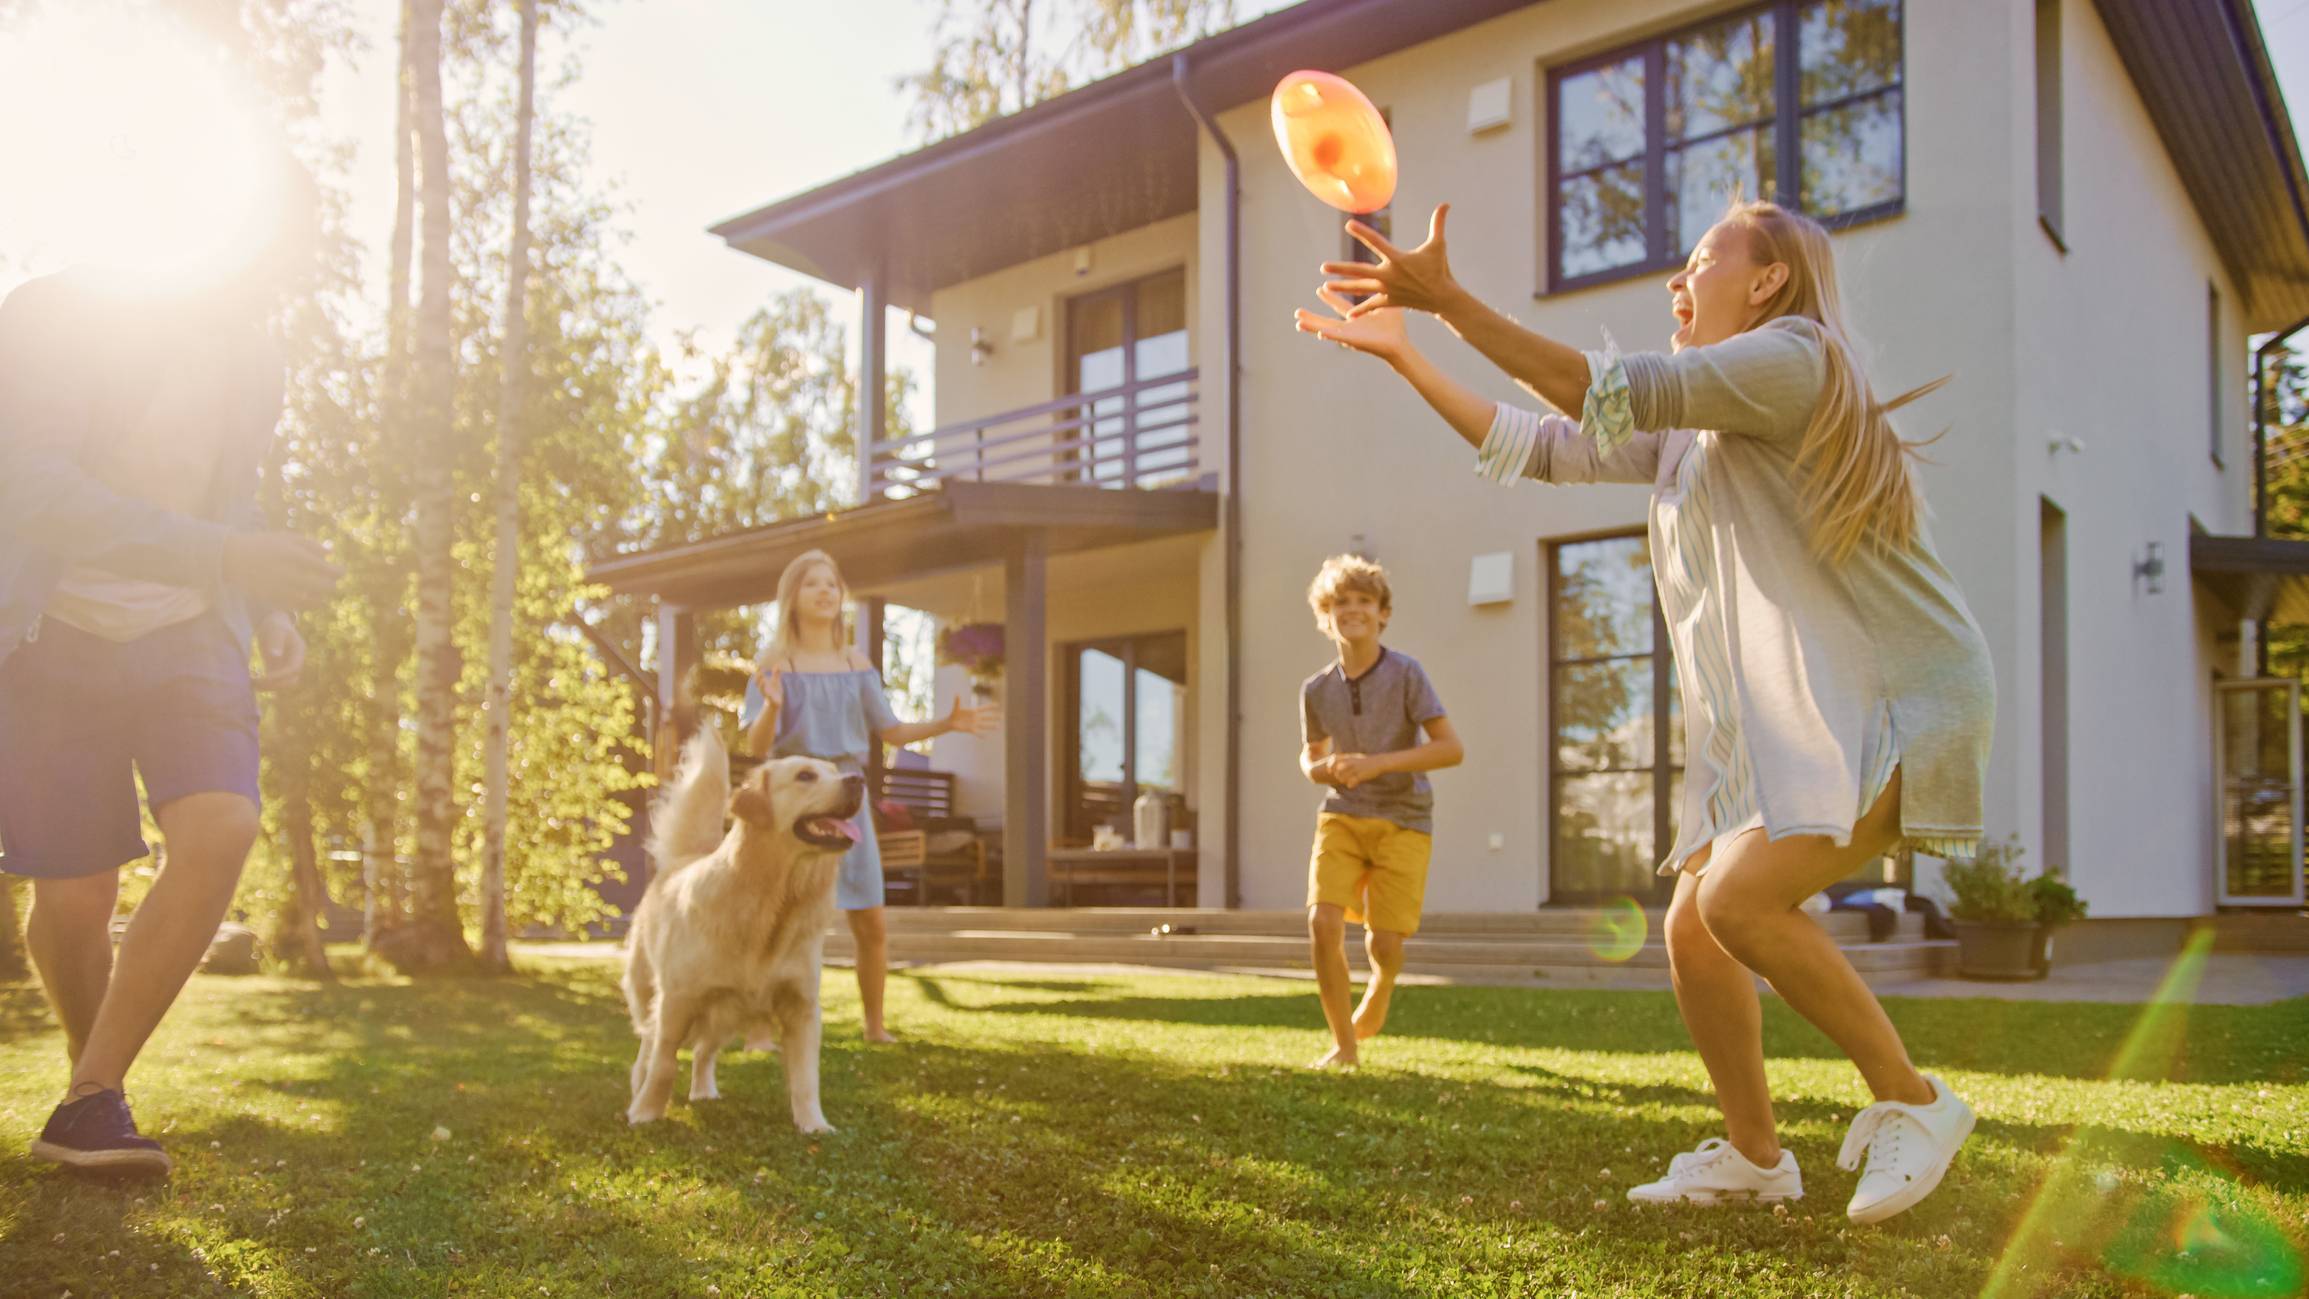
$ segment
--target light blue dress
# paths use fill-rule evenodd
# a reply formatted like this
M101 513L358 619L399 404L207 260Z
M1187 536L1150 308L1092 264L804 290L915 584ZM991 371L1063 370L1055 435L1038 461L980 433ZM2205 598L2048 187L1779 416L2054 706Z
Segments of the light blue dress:
M770 757L809 756L831 761L847 773L863 774L878 733L898 724L877 671L863 668L836 672L785 672L780 679L785 696ZM853 911L883 906L885 897L883 870L870 806L858 819L860 838L841 859L836 896L838 909ZM766 706L756 684L749 682L741 714L741 726L750 727Z

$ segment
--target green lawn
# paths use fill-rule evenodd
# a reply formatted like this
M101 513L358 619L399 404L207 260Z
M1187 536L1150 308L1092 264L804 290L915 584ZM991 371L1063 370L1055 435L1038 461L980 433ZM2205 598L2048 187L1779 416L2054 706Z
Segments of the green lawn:
M837 1135L805 1141L790 1129L775 1055L725 1056L720 1101L632 1131L620 1119L632 1046L610 961L532 961L520 980L318 985L198 977L133 1080L141 1118L179 1163L173 1182L126 1188L68 1178L22 1155L59 1087L60 1041L33 986L0 986L0 1296L846 1295L1771 1296L2299 1295L2309 1231L2309 1002L2151 1015L2135 1007L1908 1000L1892 1008L1914 1052L1972 1099L1983 1121L1948 1183L1919 1209L1876 1229L1850 1227L1841 1213L1853 1181L1833 1160L1861 1089L1824 1041L1773 1002L1766 1022L1782 1116L1811 1193L1790 1211L1634 1209L1623 1191L1714 1130L1705 1079L1666 994L1417 987L1399 994L1394 1028L1352 1076L1298 1070L1324 1043L1310 985L1250 978L1018 976L917 971L891 980L896 1049L862 1046L847 971L832 971L824 1094Z

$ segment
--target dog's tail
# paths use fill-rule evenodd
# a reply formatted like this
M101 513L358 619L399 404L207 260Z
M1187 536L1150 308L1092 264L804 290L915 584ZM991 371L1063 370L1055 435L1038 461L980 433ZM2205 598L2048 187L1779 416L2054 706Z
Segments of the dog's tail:
M622 984L632 1024L638 1032L646 1032L651 1016L656 990L655 972L650 963L646 947L642 944L638 932L630 935L631 944Z
M701 728L685 748L681 765L671 783L651 805L649 850L656 876L660 878L713 851L724 836L724 818L730 795L728 756L716 729L709 724Z

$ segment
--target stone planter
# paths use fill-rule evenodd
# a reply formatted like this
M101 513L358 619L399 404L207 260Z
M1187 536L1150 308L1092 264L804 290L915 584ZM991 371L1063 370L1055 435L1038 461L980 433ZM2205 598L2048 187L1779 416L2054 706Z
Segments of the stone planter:
M1970 979L2002 981L2024 981L2043 977L2046 969L2039 964L2045 930L2034 922L1972 921L1954 920L1959 947L1959 976Z

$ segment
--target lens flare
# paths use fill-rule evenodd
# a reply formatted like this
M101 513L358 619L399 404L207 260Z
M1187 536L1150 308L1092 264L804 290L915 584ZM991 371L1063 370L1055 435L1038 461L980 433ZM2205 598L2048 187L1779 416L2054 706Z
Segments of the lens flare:
M1981 1293L1983 1299L2035 1299L2068 1292L2061 1287L2080 1269L2118 1278L2154 1293L2203 1299L2278 1299L2302 1294L2309 1278L2300 1250L2257 1202L2244 1170L2223 1166L2202 1150L2167 1137L2083 1126L2056 1159ZM2188 1014L2215 935L2206 929L2193 936L2124 1041L2109 1074L2112 1081L2155 1082L2173 1077L2184 1042Z
M1648 919L1642 907L1634 899L1622 896L1612 899L1599 908L1587 925L1587 939L1590 952L1606 962L1624 963L1642 951L1648 932Z
M0 206L0 247L34 263L98 265L164 284L197 285L230 275L253 260L274 236L286 181L284 139L240 83L224 52L162 16L109 3L43 7L30 19L0 26L0 119L18 126L0 133L0 175L7 176L8 201Z

